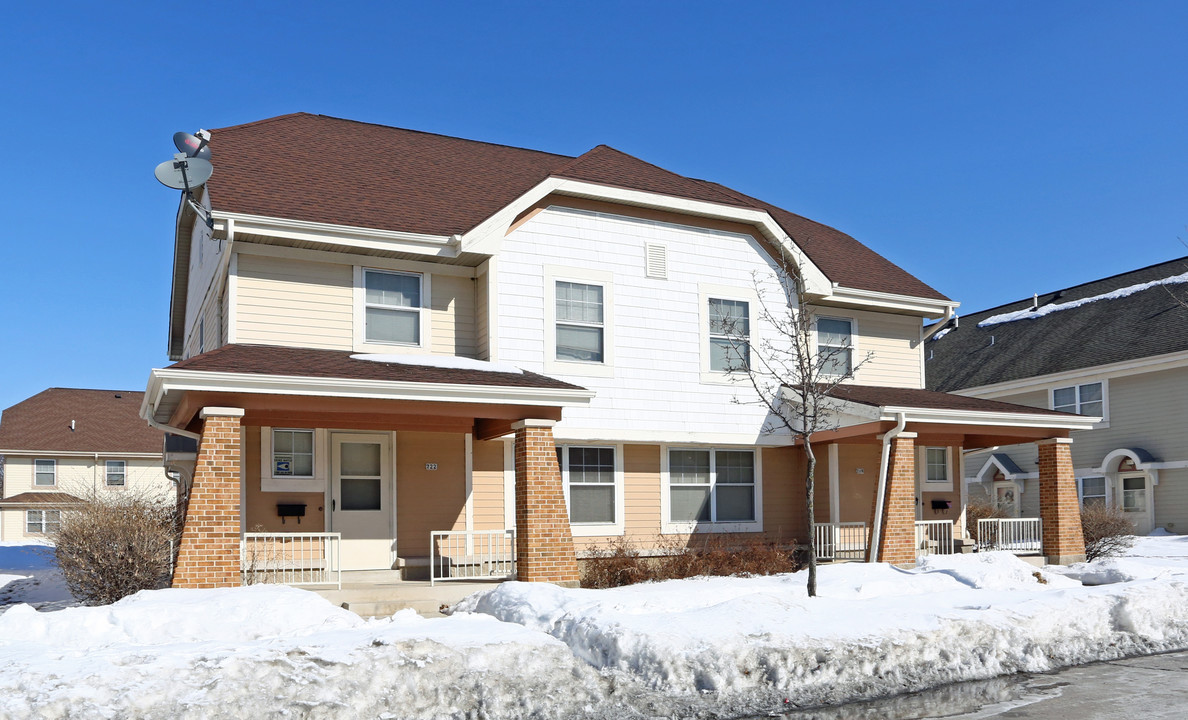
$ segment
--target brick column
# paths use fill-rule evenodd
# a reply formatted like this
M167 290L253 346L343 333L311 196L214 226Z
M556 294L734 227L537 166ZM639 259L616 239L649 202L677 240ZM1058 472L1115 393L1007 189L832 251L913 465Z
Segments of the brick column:
M891 564L915 566L916 562L915 537L915 476L916 472L915 445L916 432L901 432L891 442L883 507L883 515L878 538L872 538L872 544L868 552L868 561L886 562ZM871 528L873 532L874 515L877 510L878 495L877 491L872 506ZM875 548L881 549L875 558Z
M566 586L576 586L579 579L575 552L552 431L553 420L526 420L513 424L515 435L515 489L517 564L518 580L532 582L551 582Z
M1055 438L1038 442L1039 458L1040 512L1043 537L1043 552L1050 564L1068 564L1085 560L1085 549L1081 523L1079 502L1071 457L1071 438Z
M240 419L245 411L237 408L206 407L201 411L203 427L172 586L178 588L209 588L239 586L241 582L240 540L241 536L240 497Z

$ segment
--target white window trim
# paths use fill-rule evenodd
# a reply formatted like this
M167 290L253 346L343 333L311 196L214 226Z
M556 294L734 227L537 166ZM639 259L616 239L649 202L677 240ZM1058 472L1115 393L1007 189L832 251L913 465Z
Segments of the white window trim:
M431 274L426 272L417 272L390 268L356 265L353 269L353 351L366 353L423 354L431 353L432 341L432 289ZM366 291L364 280L366 271L417 276L421 281L421 305L419 309L420 344L398 343L368 342L366 336Z
M551 373L590 377L614 377L614 306L613 273L557 266L544 266L544 273L544 367L546 375ZM558 281L600 286L603 290L603 358L601 363L558 360L556 356L556 285Z
M823 319L849 322L851 329L850 337L851 365L851 373L843 376L822 374L828 377L846 377L857 380L860 353L859 348L859 335L858 322L855 317L836 315L814 315L812 326L812 345L811 352L814 359L819 356L820 348L818 322Z
M1101 496L1106 507L1111 507L1111 492L1109 478L1103 475L1090 475L1076 478L1079 504L1083 508L1085 499L1083 481L1087 479L1101 479L1103 487L1103 495Z
M744 302L748 303L748 321L749 329L748 342L752 358L760 341L759 324L757 320L759 298L753 289L704 283L698 283L698 313L700 372L700 384L733 385L745 380L745 372L716 371L711 369L709 300L716 299Z
M917 455L917 470L920 481L920 487L923 492L952 492L953 486L954 469L952 447L946 446L921 446ZM927 469L928 464L927 457L929 449L941 449L945 450L946 481L942 482L929 481Z
M614 450L614 503L615 523L576 523L570 522L571 534L576 537L620 536L624 534L625 497L624 492L623 445L612 443L581 443L575 442L557 446L561 453L561 471L567 517L569 516L570 493L568 463L568 448L609 448Z
M32 488L45 487L57 487L57 460L50 458L36 458L33 462ZM41 484L37 482L38 469L37 467L38 463L50 463L50 467L53 475L53 482L49 484Z
M1142 471L1132 471L1117 472L1116 487L1117 509L1123 513L1132 512L1136 514L1146 514L1150 522L1154 523L1153 510L1153 496L1154 484L1149 473ZM1144 508L1136 511L1127 511L1125 507L1125 500L1126 494L1125 479L1143 479Z
M1094 425L1092 429L1103 429L1109 427L1109 381L1106 377L1099 379L1088 379L1070 384L1062 384L1058 386L1053 386L1048 389L1048 408L1055 410L1055 391L1064 389L1073 388L1076 395L1076 409L1080 411L1080 396L1079 387L1100 383L1102 387L1102 420Z
M105 487L112 488L125 488L128 484L128 471L127 462L123 460L106 460L104 467L104 481ZM110 478L112 471L112 465L117 463L121 466L120 474L122 478L122 482L117 485L111 483Z
M680 444L660 445L661 451L661 534L763 532L762 448L754 446L700 446ZM755 520L750 522L672 522L671 517L671 489L669 469L669 451L681 449L706 450L711 451L711 457L718 451L750 451L754 453L755 463L754 508ZM716 484L716 476L711 483L711 494ZM711 458L711 466L716 468L716 461Z
M49 508L51 509L28 509L25 511L24 526L24 535L29 536L42 536L46 535L47 517L46 512L59 512L59 527L61 520L60 510ZM31 513L37 513L41 515L41 519L39 523L42 529L39 531L29 531L30 517Z
M328 474L328 434L324 429L298 428L283 428L261 427L261 464L260 475L262 492L302 492L321 493L326 490ZM274 430L301 430L313 432L313 477L295 477L289 476L277 477L273 476L272 439Z

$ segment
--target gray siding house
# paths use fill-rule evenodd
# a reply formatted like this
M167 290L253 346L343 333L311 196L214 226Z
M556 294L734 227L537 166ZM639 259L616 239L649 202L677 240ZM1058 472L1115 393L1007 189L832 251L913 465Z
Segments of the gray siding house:
M952 320L929 340L925 352L928 389L1102 418L1093 429L1073 432L1072 456L1082 505L1097 502L1123 509L1141 535L1160 527L1176 533L1188 533L1188 261L1186 257L1029 298ZM1017 517L1039 515L1037 450L1033 444L984 449L966 455L964 466L970 501L992 500Z

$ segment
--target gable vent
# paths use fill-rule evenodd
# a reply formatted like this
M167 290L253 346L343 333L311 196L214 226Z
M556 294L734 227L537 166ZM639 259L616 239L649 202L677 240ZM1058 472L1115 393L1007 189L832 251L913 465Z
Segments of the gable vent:
M667 279L667 250L665 245L647 243L645 246L646 264L646 277L654 279Z

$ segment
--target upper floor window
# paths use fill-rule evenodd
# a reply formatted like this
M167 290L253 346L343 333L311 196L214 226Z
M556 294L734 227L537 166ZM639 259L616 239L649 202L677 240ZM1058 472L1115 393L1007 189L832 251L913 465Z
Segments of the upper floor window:
M56 460L52 459L34 459L34 486L52 486L56 485Z
M1082 415L1104 417L1104 387L1102 382L1091 383L1054 389L1052 393L1052 409Z
M1106 477L1086 477L1081 479L1080 483L1081 493L1081 502L1082 506L1087 507L1095 505L1105 506L1107 501L1106 486Z
M601 363L604 359L604 288L600 285L557 280L555 287L556 319L556 360Z
M314 431L303 429L273 429L272 434L272 476L278 478L310 478L314 476Z
M364 283L364 311L365 341L370 343L421 345L422 276L417 274L381 271L365 269L363 273Z
M750 450L681 449L669 450L669 516L672 523L731 523L756 521L756 480L755 453Z
M119 460L110 460L106 462L105 473L106 485L116 487L124 486L126 482L126 466L125 461Z
M745 301L709 298L708 303L710 370L721 372L744 370L749 366L750 335L749 316L749 304Z
M50 534L58 532L61 527L60 510L26 510L26 532L32 534Z
M817 350L822 372L829 375L848 376L853 373L853 321L848 319L828 318L818 318L817 323Z

